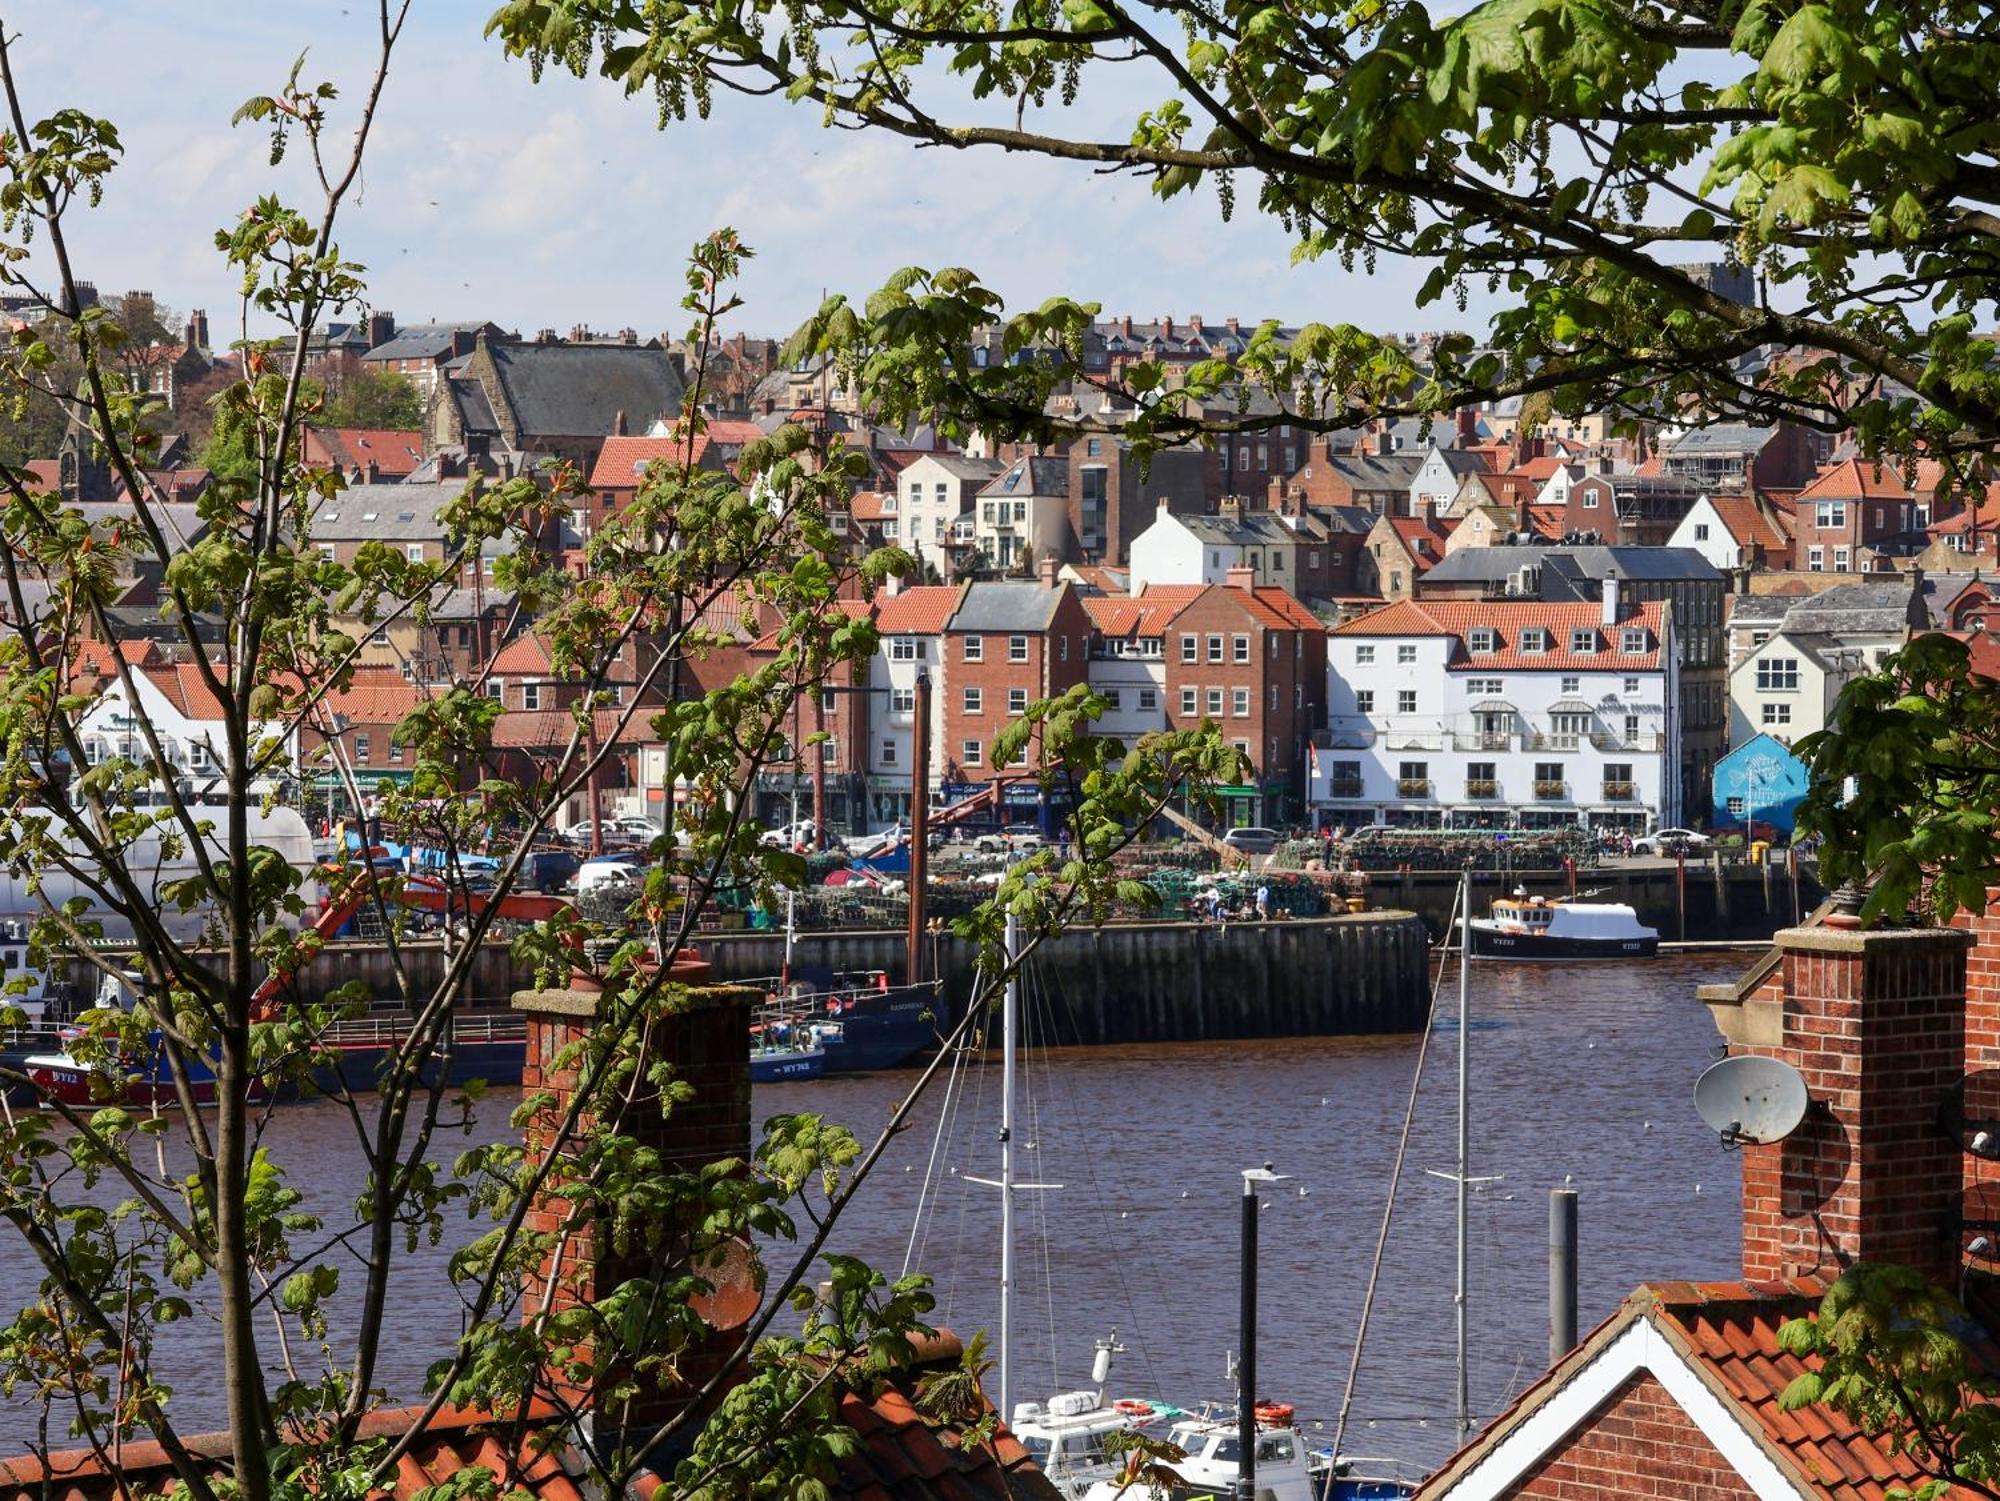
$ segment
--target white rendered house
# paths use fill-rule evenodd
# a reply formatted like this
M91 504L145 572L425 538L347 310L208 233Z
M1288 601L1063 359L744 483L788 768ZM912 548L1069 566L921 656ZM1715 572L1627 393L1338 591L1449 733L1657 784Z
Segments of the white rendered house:
M1329 633L1328 729L1316 735L1308 795L1321 826L1371 823L1477 827L1576 825L1634 831L1676 823L1681 816L1679 684L1671 604L1655 601L1621 608L1610 590L1603 604L1494 601L1405 601L1374 612Z

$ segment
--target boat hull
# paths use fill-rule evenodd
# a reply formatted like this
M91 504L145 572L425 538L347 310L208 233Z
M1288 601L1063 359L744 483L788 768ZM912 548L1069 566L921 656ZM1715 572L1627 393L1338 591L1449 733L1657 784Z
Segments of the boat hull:
M821 1041L826 1055L825 1074L885 1070L899 1067L936 1044L938 1039L937 996L929 987L900 987L882 991L862 990L838 996L839 1010L827 1009L826 1022L838 1024L838 1034L824 1033Z
M1657 936L1603 938L1563 937L1542 934L1508 932L1485 926L1475 920L1471 925L1471 953L1473 958L1533 962L1569 962L1629 960L1656 957L1659 940Z
M763 1053L753 1052L750 1061L751 1083L799 1082L819 1077L825 1072L825 1053L821 1047L809 1050Z

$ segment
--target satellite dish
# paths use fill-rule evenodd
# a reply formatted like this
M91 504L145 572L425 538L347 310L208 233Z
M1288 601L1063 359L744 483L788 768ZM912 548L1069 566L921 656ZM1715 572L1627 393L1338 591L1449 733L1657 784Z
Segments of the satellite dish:
M1705 1123L1718 1133L1725 1147L1778 1142L1792 1133L1802 1121L1810 1101L1805 1082L1795 1067L1776 1059L1754 1056L1725 1058L1706 1069L1697 1081L1694 1092L1695 1107Z
M1962 1150L1973 1156L1990 1161L2000 1160L2000 1069L1981 1069L1968 1074L1953 1087L1939 1103L1939 1125L1946 1135L1959 1141Z

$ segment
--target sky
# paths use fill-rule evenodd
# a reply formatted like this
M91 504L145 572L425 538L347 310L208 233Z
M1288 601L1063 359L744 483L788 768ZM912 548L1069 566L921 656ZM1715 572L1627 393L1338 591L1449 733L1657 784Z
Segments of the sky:
M1329 262L1293 267L1286 236L1243 204L1227 224L1207 190L1163 204L1143 183L1013 154L927 151L886 135L824 130L818 110L774 100L720 100L714 117L658 129L650 97L627 99L613 84L551 71L540 84L480 34L495 0L417 0L387 85L359 192L342 218L341 248L366 266L370 305L404 322L487 319L528 334L545 327L684 334L679 263L690 245L718 225L734 226L757 253L741 288L748 302L732 327L782 338L812 310L823 289L863 296L901 266L969 265L1014 308L1060 294L1102 303L1107 316L1355 321L1389 333L1467 324L1454 307L1414 308L1421 268L1391 266L1372 279ZM115 122L127 149L100 208L71 224L78 270L108 296L142 288L176 311L205 308L217 344L238 332L236 289L212 241L261 192L307 208L309 184L293 162L272 171L265 128L228 124L243 99L279 88L300 49L309 49L306 76L343 84L336 122L351 124L374 51L371 0L17 0L4 13L30 119L73 105ZM1042 111L1042 128L1126 134L1152 80L1092 92L1077 111Z

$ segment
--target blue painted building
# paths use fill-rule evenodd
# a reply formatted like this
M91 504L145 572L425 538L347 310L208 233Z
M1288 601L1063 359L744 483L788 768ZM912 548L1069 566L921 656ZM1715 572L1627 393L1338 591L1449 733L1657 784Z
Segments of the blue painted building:
M1717 828L1742 828L1748 819L1770 825L1789 836L1793 831L1796 812L1809 787L1809 770L1784 743L1762 732L1730 751L1714 764L1712 775L1714 821Z

